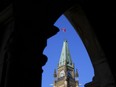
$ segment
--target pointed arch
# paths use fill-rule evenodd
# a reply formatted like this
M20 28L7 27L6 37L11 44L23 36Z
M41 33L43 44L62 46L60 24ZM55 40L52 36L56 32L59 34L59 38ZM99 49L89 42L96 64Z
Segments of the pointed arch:
M64 13L67 18L73 26L78 33L82 40L87 50L90 57L90 59L94 68L94 72L95 76L94 75L93 81L85 85L87 87L92 86L96 87L97 86L105 87L107 85L114 84L114 79L112 75L112 73L109 66L104 53L95 34L94 31L94 30L86 16L83 10L82 11L82 7L78 4L79 5L75 5L69 9ZM109 80L110 78L110 82Z

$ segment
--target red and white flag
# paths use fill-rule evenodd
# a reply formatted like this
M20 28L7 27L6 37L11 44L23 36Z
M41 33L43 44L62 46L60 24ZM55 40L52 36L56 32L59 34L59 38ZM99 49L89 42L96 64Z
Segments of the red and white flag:
M66 32L66 28L62 28L60 29L64 32Z

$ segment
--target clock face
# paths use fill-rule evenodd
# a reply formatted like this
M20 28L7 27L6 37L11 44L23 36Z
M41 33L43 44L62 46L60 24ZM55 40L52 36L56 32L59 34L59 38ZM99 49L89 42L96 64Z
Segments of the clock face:
M65 74L63 69L60 73L60 77L63 77Z

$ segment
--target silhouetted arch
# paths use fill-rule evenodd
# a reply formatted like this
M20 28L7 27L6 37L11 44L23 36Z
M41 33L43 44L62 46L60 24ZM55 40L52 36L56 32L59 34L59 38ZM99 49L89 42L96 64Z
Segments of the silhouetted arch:
M58 32L58 28L52 26L57 19L62 14L67 10L68 10L65 14L75 28L76 29L77 29L80 36L87 49L92 61L94 68L95 72L95 76L93 79L93 83L99 85L96 87L106 87L106 85L109 87L114 87L114 80L112 79L112 75L103 52L100 47L96 37L99 38L100 45L104 48L104 51L108 61L114 77L116 80L116 76L115 65L116 67L115 59L115 55L116 57L115 51L111 51L116 49L116 45L115 36L116 38L115 29L116 27L114 22L116 17L115 18L116 13L115 6L113 1L108 1L94 0L92 1L90 0L43 0L38 2L38 3L33 1L33 2L29 0L2 0L0 4L0 83L1 87L10 87L17 86L17 82L19 87L24 86L28 86L33 85L33 87L41 87L42 66L44 65L48 58L44 55L42 53L46 45L47 39L51 36L52 36ZM82 14L87 15L88 18L91 22L92 26L94 26L94 28L91 27L90 30L84 26L81 25L81 21L76 21L76 17L73 15L75 15L82 20L88 19L81 17ZM83 12L79 6L78 8L79 4L83 8L85 13L83 14ZM89 25L88 22L84 21L85 25ZM91 14L91 17L86 14L88 13ZM7 57L6 51L9 55ZM94 23L96 23L99 22L99 25ZM34 52L38 53L37 54L36 56ZM35 44L34 41L38 43ZM98 15L97 19L96 15ZM11 38L15 38L15 40L13 39ZM39 21L40 23L37 22ZM99 28L100 30L97 29ZM92 31L94 30L95 32ZM109 81L108 83L106 82ZM96 36L95 35L96 32Z
M100 46L100 45L94 32L94 30L86 16L83 10L82 11L82 7L78 4L73 6L72 7L65 11L64 15L65 13L65 15L74 27L76 31L77 31L81 38L87 50L89 55L92 62L93 68L94 66L94 71L95 77L94 77L92 82L85 85L85 86L89 87L87 86L102 87L110 86L114 87L115 82L111 71L106 58L104 53L101 47ZM109 80L110 78L110 82Z

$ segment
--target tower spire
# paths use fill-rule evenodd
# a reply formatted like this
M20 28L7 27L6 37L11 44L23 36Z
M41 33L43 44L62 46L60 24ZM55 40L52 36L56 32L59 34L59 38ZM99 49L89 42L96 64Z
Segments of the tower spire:
M73 67L73 65L70 53L68 46L68 44L67 40L64 40L62 49L60 58L59 62L58 67L60 67L66 64L68 66Z
M58 64L57 73L55 69L54 74L54 79L55 77L54 83L54 87L79 87L79 84L77 79L76 81L76 77L78 77L78 73L76 69L76 73L75 70L74 65L71 58L70 52L68 48L68 44L67 40L64 40L63 45L61 52L60 59Z
M76 77L78 77L78 72L76 68L75 78Z
M57 77L57 73L55 68L54 70L54 75L55 79Z

